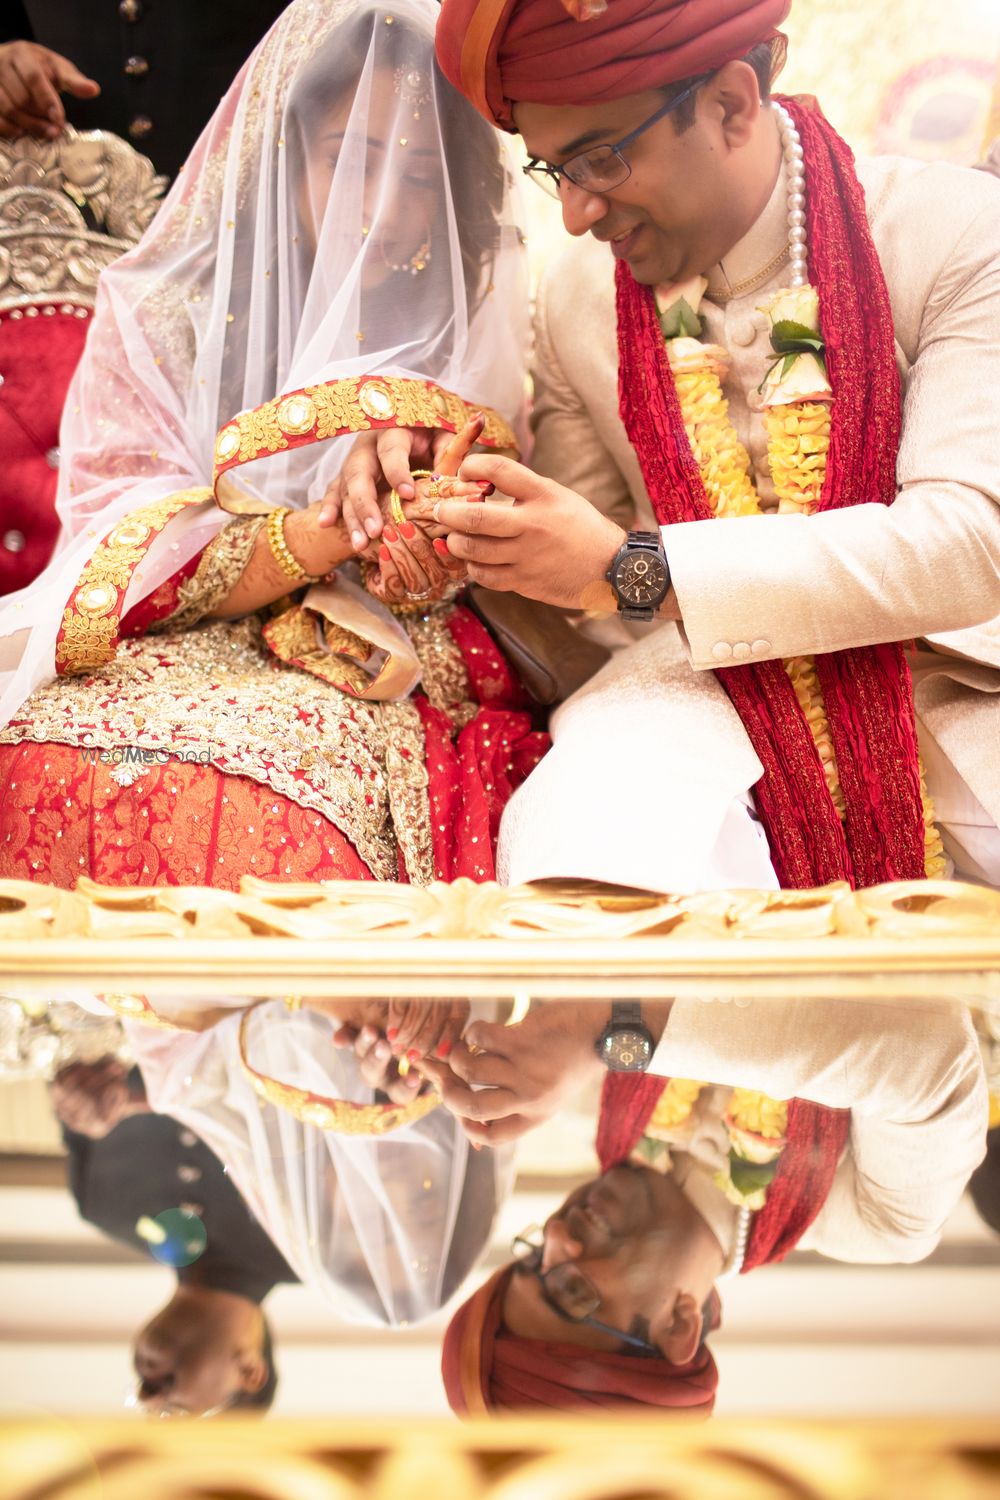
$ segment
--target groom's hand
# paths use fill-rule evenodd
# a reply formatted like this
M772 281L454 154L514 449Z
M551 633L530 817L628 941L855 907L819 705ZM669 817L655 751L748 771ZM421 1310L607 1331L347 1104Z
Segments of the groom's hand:
M460 1119L467 1135L475 1142L495 1145L515 1139L552 1116L561 1105L572 1099L587 1079L600 1075L603 1070L594 1046L611 1013L608 1004L554 1002L541 1004L517 1025L507 1026L479 1021L472 1023L445 1063L423 1058L416 1066L421 1073L435 1082L448 1109Z
M464 461L459 476L464 480L492 482L500 492L513 498L514 504L440 501L435 508L435 517L448 532L449 553L467 563L469 578L492 590L511 591L557 606L614 613L617 602L605 575L627 534L578 493L542 477L512 459L475 454Z

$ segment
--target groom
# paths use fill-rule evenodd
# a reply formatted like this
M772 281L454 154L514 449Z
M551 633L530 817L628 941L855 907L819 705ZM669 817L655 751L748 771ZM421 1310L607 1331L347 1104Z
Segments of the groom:
M1000 185L984 172L886 159L858 164L819 113L802 101L768 102L789 0L613 0L601 11L587 0L444 0L437 37L441 68L489 120L524 137L530 176L557 193L573 244L547 266L538 297L534 472L501 458L469 458L462 476L495 483L515 505L440 504L451 550L478 583L590 613L585 627L623 645L614 661L555 717L553 750L507 809L500 856L507 879L577 875L673 889L739 884L802 886L844 877L859 885L949 871L934 826L957 873L1000 883L1000 762L992 752L1000 725L1000 475L992 394L1000 382ZM761 310L782 291L795 299L781 321Z

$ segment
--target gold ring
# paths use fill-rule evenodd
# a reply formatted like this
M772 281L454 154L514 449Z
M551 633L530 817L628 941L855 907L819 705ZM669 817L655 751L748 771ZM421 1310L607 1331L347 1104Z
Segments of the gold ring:
M406 521L406 515L400 498L396 490L392 489L389 494L389 507L391 515L397 526L403 525Z
M443 498L442 492L440 488L440 480L445 477L436 472L421 470L412 471L414 480L425 479L432 481L427 490L428 498L436 500Z

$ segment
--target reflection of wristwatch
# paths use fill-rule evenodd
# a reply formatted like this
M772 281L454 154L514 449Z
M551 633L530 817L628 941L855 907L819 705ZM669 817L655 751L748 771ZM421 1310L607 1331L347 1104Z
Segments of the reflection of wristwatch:
M625 620L651 621L670 588L670 573L660 534L655 532L630 531L625 542L616 555L609 569L607 577L617 597L619 611Z
M654 1050L653 1037L643 1020L641 1006L638 1002L612 1002L610 1020L595 1043L595 1051L600 1059L610 1071L643 1072L648 1068Z

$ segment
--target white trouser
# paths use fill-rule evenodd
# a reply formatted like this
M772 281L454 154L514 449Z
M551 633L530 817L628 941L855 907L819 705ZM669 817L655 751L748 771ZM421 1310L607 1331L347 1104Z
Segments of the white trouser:
M713 673L693 673L677 631L665 626L622 650L552 717L553 748L507 805L499 833L498 878L509 885L544 878L580 878L678 893L720 888L775 888L777 884L764 832L753 811L752 789L762 770L739 719ZM1000 832L955 768L917 719L928 789L956 877L1000 886Z

